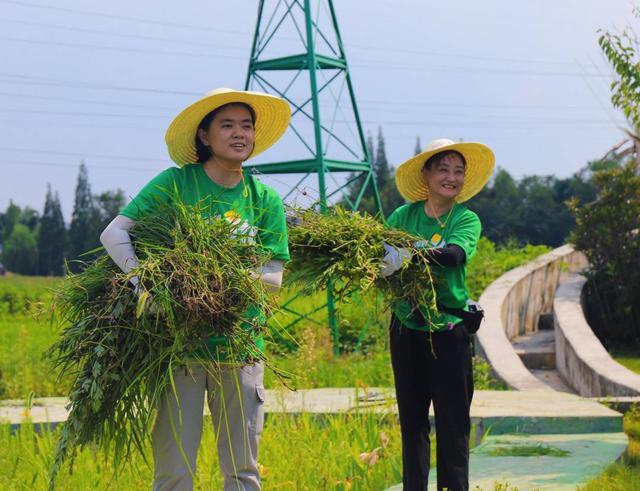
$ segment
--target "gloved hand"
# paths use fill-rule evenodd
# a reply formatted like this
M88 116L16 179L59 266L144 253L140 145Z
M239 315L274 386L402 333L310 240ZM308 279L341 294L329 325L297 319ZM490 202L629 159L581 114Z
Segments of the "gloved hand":
M383 277L387 277L399 270L406 261L410 261L412 254L407 248L396 248L384 242L385 255L381 262L380 269L380 275Z
M134 292L138 297L137 316L140 317L144 311L151 316L158 316L163 314L162 310L156 303L154 298L151 293L144 289L138 281L134 287Z

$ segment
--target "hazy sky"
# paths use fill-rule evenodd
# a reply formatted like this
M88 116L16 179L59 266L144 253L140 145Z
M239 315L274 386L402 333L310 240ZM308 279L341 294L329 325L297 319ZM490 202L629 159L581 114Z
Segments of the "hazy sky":
M610 71L597 46L598 29L617 30L632 22L631 3L625 0L452 0L444 2L409 0L335 0L335 4L364 130L376 134L379 126L383 127L390 161L394 167L412 154L418 135L424 144L438 137L484 142L494 148L498 164L517 177L530 174L570 175L620 141L625 120L609 101ZM73 0L0 0L0 209L4 210L10 200L42 210L47 182L60 193L65 217L70 217L79 160L87 162L93 192L121 188L131 197L155 174L170 165L164 142L164 131L175 114L207 90L217 87L243 88L257 13L257 1L151 0L96 2ZM275 161L296 158L291 133L258 161ZM301 51L293 29L274 40L274 54L293 54ZM267 180L283 194L292 181L283 176ZM340 111L335 131L347 131L352 118ZM266 12L271 12L278 1L266 1ZM307 190L314 191L315 181L307 181Z

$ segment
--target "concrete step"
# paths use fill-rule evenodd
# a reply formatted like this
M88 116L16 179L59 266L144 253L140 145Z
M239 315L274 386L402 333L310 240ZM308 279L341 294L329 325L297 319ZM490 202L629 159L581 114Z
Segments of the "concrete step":
M521 491L535 490L544 491L575 491L577 487L583 485L620 457L626 448L628 441L624 432L608 433L561 435L533 435L511 434L486 437L483 442L472 450L470 456L470 489L477 491L493 491L497 489L517 489ZM506 455L496 456L497 451L508 454L518 450L534 448L540 451L546 449L559 450L566 454L554 456L548 455L512 456ZM429 476L429 489L436 488L437 470L433 469ZM387 491L402 491L402 485L390 487Z
M567 393L576 394L575 390L569 386L560 374L556 369L530 369L530 372L537 378L555 390Z
M530 369L553 369L556 367L555 356L555 332L552 330L538 331L530 335L517 337L512 340L512 344L516 353L521 359L524 365Z
M553 313L544 313L540 315L538 321L538 330L552 330L555 328L554 321L554 317Z

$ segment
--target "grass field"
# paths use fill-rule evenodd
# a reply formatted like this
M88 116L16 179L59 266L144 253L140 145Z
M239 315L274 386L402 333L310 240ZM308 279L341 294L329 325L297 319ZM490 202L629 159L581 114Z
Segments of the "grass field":
M274 365L291 373L293 385L300 388L392 385L386 330L390 313L373 293L339 305L340 342L347 354L335 357L326 323L326 312L318 311L288 330L283 336L295 348L293 352L283 348L281 340L267 341L268 351L272 356ZM27 398L31 392L37 397L67 395L71 380L64 378L59 381L42 355L57 337L57 330L51 324L49 306L52 290L63 280L10 275L0 278L0 398ZM548 251L545 246L510 247L498 249L488 240L482 239L477 252L469 267L470 294L476 299L485 287L502 273ZM322 293L309 297L298 298L291 306L301 311L312 310L326 301ZM477 360L476 388L500 388L488 377L488 367ZM278 331L295 317L281 311L271 321L272 331ZM268 373L266 383L270 388L279 385L273 374ZM280 294L283 302L292 297L293 291ZM369 327L363 332L363 319ZM357 345L359 349L350 354Z
M323 419L321 424L309 415L293 418L271 416L267 419L261 445L261 462L265 489L300 490L377 490L399 482L401 478L399 431L396 420L383 415L350 415ZM391 386L392 380L386 334L389 312L371 293L341 306L339 315L340 343L346 354L335 356L324 312L317 312L285 333L288 344L277 337L267 343L274 364L291 375L290 384L299 388L352 386L360 387ZM64 377L59 381L42 355L56 338L58 329L49 322L50 291L60 283L60 279L0 276L0 399L67 395L71 380ZM53 453L56 434L47 432L37 436L28 424L12 435L5 424L0 429L0 489L46 489L46 481ZM140 489L149 487L152 472L141 455L133 455L117 477L111 461L95 448L87 447L78 456L73 474L61 478L58 489ZM469 270L471 293L476 299L485 286L502 273L545 252L546 247L497 249L489 242L483 240ZM198 464L197 487L203 489L220 489L221 485L212 430L206 426ZM478 360L475 364L476 389L495 387L486 364ZM297 299L298 307L311 309L324 303L324 295ZM278 330L292 319L291 313L281 312L272 321L272 328ZM266 387L277 387L281 384L272 373L267 372ZM281 296L284 301L293 295L285 291ZM363 333L363 318L368 327Z

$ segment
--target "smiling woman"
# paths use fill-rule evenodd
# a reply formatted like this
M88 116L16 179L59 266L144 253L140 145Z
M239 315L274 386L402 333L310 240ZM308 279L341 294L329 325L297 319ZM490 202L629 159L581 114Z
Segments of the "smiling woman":
M397 169L396 182L399 191L410 203L395 210L388 220L389 226L403 230L421 238L416 247L426 249L434 280L437 302L437 311L425 305L412 305L398 298L394 302L390 332L390 345L403 444L403 484L405 490L427 490L430 449L428 411L433 401L436 418L438 489L468 490L468 455L470 423L469 410L473 393L472 357L470 347L470 335L478 329L482 314L470 299L466 281L467 264L476 251L481 229L479 216L460 204L480 191L491 175L495 160L492 150L480 143L456 143L447 139L439 139L430 143L425 151L406 161ZM408 251L387 246L382 275L392 275L408 257Z
M177 208L183 205L197 206L204 218L219 217L231 223L236 233L266 254L269 260L250 274L267 288L278 289L281 283L284 263L289 257L283 201L275 191L243 172L243 162L274 144L289 126L290 108L283 99L263 93L216 89L179 113L168 128L165 138L170 156L179 166L165 170L146 185L102 234L101 240L114 262L125 272L135 269L139 264L129 233L134 225L161 209L162 203ZM263 428L264 365L250 354L263 351L264 341L260 335L253 336L240 354L233 356L232 344L227 337L214 334L216 326L211 326L211 334L202 344L203 359L186 364L173 371L171 386L162 397L152 434L155 490L192 489L203 422L202 408L206 397L218 439L218 452L226 489L259 490L261 486L257 463L258 441ZM252 325L263 325L266 321L264 313L255 301L234 323L249 332ZM154 310L154 302L136 275L131 278L135 292Z

